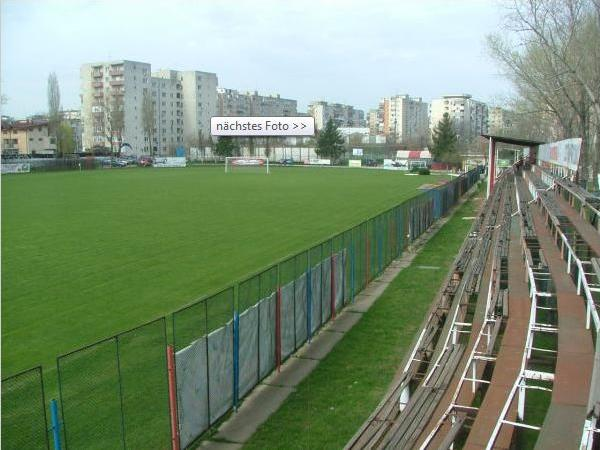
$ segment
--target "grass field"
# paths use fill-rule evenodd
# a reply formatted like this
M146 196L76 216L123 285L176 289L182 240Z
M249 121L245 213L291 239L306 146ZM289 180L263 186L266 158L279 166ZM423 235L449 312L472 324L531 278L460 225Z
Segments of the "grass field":
M2 367L3 377L39 363L51 369L58 355L168 313L207 293L217 290L283 257L304 249L418 193L417 186L439 180L438 176L406 176L401 173L371 170L280 168L268 175L255 173L224 174L222 168L191 168L187 169L132 169L80 172L45 173L2 177Z
M453 218L428 242L409 267L402 271L356 325L345 336L288 398L277 412L264 423L245 445L243 449L327 449L342 448L372 412L385 394L432 302L472 223L462 217L476 215L477 201L470 200L458 209ZM439 270L422 270L422 266L439 267Z

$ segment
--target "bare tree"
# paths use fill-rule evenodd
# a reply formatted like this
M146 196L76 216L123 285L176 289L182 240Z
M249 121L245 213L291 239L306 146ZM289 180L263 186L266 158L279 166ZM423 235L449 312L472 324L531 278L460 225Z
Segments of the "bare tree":
M151 156L153 153L153 138L155 123L155 110L153 101L148 91L147 90L144 94L142 105L142 122L145 135L148 141Z
M47 87L48 107L48 118L49 134L55 138L57 149L57 153L60 154L61 150L59 147L59 138L61 117L60 116L60 91L57 77L55 72L51 72L48 77Z
M506 16L505 28L513 37L494 35L488 37L488 46L492 55L499 61L515 86L523 105L548 123L548 117L554 117L555 126L559 128L561 137L581 136L584 141L580 170L583 180L595 180L598 172L600 141L600 0L513 0Z
M105 130L106 136L110 143L111 153L118 153L122 143L122 136L124 128L124 106L122 97L113 93L107 100L107 107L104 108L105 112L105 126L107 126ZM115 151L115 142L116 146L116 152Z

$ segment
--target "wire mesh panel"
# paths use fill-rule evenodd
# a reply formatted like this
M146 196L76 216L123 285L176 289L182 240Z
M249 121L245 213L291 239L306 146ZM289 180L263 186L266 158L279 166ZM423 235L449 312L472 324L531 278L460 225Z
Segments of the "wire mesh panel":
M118 348L118 360L120 372L120 384L125 440L125 446L132 449L157 448L168 448L171 440L170 431L168 380L166 353L167 345L165 319L161 318L155 321L121 334L116 337Z
M176 374L180 444L184 448L206 430L209 424L207 341L207 305L204 299L173 313L173 344L175 351Z
M49 449L49 442L47 432L48 427L47 422L41 367L36 367L2 380L2 409L1 418L2 422L1 433L2 449Z
M336 312L340 310L344 306L345 291L345 271L346 259L347 252L345 248L340 249L332 255L332 291L333 301Z
M299 253L295 258L295 284L294 295L295 301L294 305L295 323L295 347L296 349L303 345L307 338L309 327L307 323L307 310L308 300L306 280L307 280L308 260L308 252Z
M331 318L332 312L331 283L331 278L332 274L331 269L331 255L332 243L330 239L322 244L322 256L321 271L322 275L321 280L321 294L322 300L321 304L322 312L322 323L326 323Z
M295 295L295 281L293 280L281 286L281 291L280 299L281 303L280 308L281 320L281 344L280 355L282 360L288 357L295 349L295 305L294 301Z
M280 322L281 330L280 334L281 338L280 358L283 360L289 356L295 349L295 289L296 269L295 265L296 261L295 257L290 257L279 264L280 307Z
M311 335L322 325L322 292L321 288L322 282L322 249L321 245L318 245L309 250L309 256L310 272L309 270L310 284L309 288L310 296L310 329Z
M354 253L353 230L348 230L344 232L343 237L344 246L346 254L344 260L344 304L346 304L353 300L353 284L355 264L354 261Z
M276 338L276 294L278 278L278 266L274 266L262 272L259 276L260 286L259 293L261 299L258 304L259 338L259 347L258 351L259 361L259 378L261 380L271 372L275 366Z
M374 218L367 221L367 249L368 253L367 258L367 284L374 278L377 272L377 239L375 222Z
M168 386L166 352L166 335L165 318L150 323L63 356L59 357L57 361L66 447L77 448L143 448L154 447L165 448L170 445L170 422L168 400Z
M120 371L118 361L118 351L116 338L111 338L57 358L58 377L62 410L63 428L66 448L125 448L124 426L120 384Z
M238 287L238 310L240 314L239 323L239 340L240 344L239 355L239 384L240 398L242 398L259 382L259 311L258 302L260 299L260 273L240 283Z
M206 299L208 334L207 341L208 353L208 389L210 420L211 425L228 411L233 405L233 322L234 300L234 288L231 287Z
M296 278L295 263L295 257L293 256L283 261L279 265L279 285L282 286L292 281Z
M355 273L355 295L364 289L366 284L367 272L367 254L366 249L367 245L366 242L367 238L366 233L367 225L365 221L355 228L354 238L355 256L354 256L356 268Z

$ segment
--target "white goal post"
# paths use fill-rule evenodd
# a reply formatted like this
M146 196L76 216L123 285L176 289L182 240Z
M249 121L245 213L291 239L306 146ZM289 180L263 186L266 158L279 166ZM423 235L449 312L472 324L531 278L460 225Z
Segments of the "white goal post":
M231 172L235 169L246 168L258 168L260 169L265 168L268 175L269 173L269 158L265 157L257 157L240 156L236 157L225 157L225 173Z

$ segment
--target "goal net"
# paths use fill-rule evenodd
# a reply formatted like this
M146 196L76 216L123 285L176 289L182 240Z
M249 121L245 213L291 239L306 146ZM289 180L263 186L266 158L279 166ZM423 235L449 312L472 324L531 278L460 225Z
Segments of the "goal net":
M269 159L265 157L225 157L225 172L250 171L264 172L269 173Z

